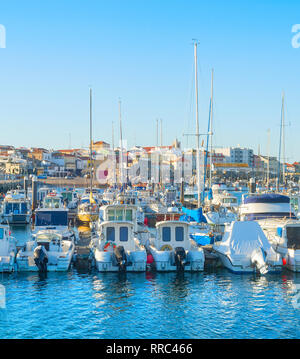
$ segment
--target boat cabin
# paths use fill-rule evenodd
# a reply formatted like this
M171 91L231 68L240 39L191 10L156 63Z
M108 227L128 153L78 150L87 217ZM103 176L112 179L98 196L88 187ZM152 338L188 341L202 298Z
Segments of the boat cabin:
M100 210L102 217L104 221L118 221L131 222L135 222L136 218L136 215L137 207L133 205L117 204L119 205L110 205L102 206Z
M68 227L68 209L46 208L40 208L35 211L35 227L48 227L45 229L53 229L57 227L57 226L62 227Z
M112 222L108 221L100 224L99 231L100 236L100 240L102 244L105 251L113 251L113 248L117 246L123 246L126 250L130 251L134 251L136 246L136 242L134 240L134 225L132 222L120 221L116 221Z
M47 195L44 199L43 204L43 208L63 208L64 206L63 201L63 197L59 194L55 192L51 192L47 194Z
M160 250L171 250L177 247L184 247L185 249L190 247L189 230L189 223L185 222L177 221L164 221L156 224L157 234L155 246Z

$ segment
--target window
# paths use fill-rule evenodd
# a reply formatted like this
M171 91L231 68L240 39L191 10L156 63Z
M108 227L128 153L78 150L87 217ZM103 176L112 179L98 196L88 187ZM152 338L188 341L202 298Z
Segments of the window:
M116 210L116 220L122 221L123 219L123 210L122 209L120 210Z
M171 228L169 227L163 227L162 230L162 240L165 242L170 242L171 240Z
M128 241L128 227L120 227L120 241L124 242Z
M107 227L106 232L107 241L115 241L115 228L113 227Z
M56 212L48 211L37 211L36 214L35 225L38 226L60 226L58 225L64 226L68 226L68 215L67 211L54 211Z
M0 228L0 239L3 239L4 237L4 229L2 228Z
M26 214L27 212L27 204L25 203L21 203L21 212L22 214Z
M175 240L178 241L183 241L184 239L184 229L183 227L179 227L179 226L175 228Z
M111 221L115 220L114 210L108 210L108 221Z
M19 214L20 212L19 203L13 203L13 213L15 214Z
M132 221L132 210L126 210L126 221Z
M296 249L300 249L300 227L292 226L290 227L286 227L287 240L287 247L289 248Z

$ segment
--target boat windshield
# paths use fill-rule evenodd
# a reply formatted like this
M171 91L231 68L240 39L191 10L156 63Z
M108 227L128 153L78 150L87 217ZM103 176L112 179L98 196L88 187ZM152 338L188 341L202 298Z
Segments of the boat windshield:
M36 213L35 226L63 226L67 226L68 224L68 215L67 211L41 211Z
M73 198L72 197L72 192L63 192L62 195L63 199L68 201L71 202Z
M288 226L286 227L287 241L287 247L293 249L300 249L300 226Z
M59 208L60 206L60 202L61 204L60 198L46 198L44 203L44 207L51 208Z
M230 198L225 198L223 199L223 203L228 204L233 203L237 203L237 198L229 197Z

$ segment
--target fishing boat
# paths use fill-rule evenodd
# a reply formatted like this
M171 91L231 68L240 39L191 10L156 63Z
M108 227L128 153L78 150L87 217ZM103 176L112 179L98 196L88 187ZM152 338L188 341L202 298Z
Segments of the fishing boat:
M11 235L9 228L7 225L0 225L0 271L1 273L6 272L12 272L14 269L15 257L17 252L15 240Z
M189 223L180 221L164 221L156 224L157 231L156 236L151 238L147 249L151 254L153 258L153 266L158 271L203 271L204 267L204 261L205 261L203 249L198 246L189 236Z
M108 205L102 207L103 216L103 220L98 223L97 236L92 239L91 251L93 255L96 267L101 272L112 272L121 271L140 272L146 270L146 266L147 256L145 247L141 243L136 233L137 225L136 213L137 209L134 205L117 205Z
M32 240L26 242L24 246L20 250L16 256L16 260L18 271L41 271L39 272L66 271L69 269L76 245L70 240L64 240L62 234L54 230L41 230L35 233Z
M275 252L260 226L256 221L235 221L225 227L225 231L222 240L213 244L213 249L220 259L224 267L235 273L254 273L265 274L269 272L278 272L282 270L282 266L283 264L281 255Z
M5 197L2 206L2 210L1 221L2 223L17 224L29 224L31 220L31 205L30 200L25 197L25 192L16 190L17 191L9 191Z

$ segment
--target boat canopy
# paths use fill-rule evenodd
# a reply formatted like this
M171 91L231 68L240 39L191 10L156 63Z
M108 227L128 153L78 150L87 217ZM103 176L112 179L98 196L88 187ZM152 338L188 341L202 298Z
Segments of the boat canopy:
M48 210L50 211L46 211L42 210L44 211L36 211L35 226L68 226L68 213L66 210L58 211L54 211Z
M287 196L276 194L270 193L272 194L265 194L254 196L250 196L244 199L244 203L246 204L251 203L290 203L290 198Z
M203 208L193 209L188 209L184 207L182 207L182 213L183 211L186 215L185 216L181 216L180 220L183 221L188 221L188 222L192 221L196 221L198 223L202 223L200 222L207 223L207 221L203 214L202 209Z

